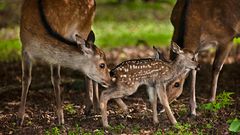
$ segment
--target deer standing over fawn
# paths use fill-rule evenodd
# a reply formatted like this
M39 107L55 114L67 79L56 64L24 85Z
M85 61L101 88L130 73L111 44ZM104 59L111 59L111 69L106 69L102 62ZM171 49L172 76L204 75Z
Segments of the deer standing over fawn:
M224 62L228 55L232 47L234 37L240 37L240 4L239 0L178 0L176 4L173 9L171 17L171 21L174 27L174 33L172 39L172 41L177 43L180 47L191 51L197 53L200 51L205 50L211 47L217 47L216 52L212 70L211 92L211 96L208 101L214 101L216 96L217 85L220 72L223 66ZM191 114L196 115L196 107L197 109L195 93L196 74L196 70L192 70L191 74L191 91L190 104ZM197 57L194 58L197 60Z
M159 59L150 58L148 59L143 59L131 60L123 62L111 70L110 74L112 78L113 82L109 89L102 92L100 99L100 106L102 117L103 127L109 127L107 116L107 104L110 99L121 100L122 97L131 95L136 92L138 87L144 84L153 88L153 94L150 94L150 97L153 110L153 119L154 123L158 123L157 112L157 95L166 112L172 124L176 124L177 122L170 108L168 99L167 94L166 88L169 83L175 80L183 74L185 74L187 69L196 69L198 64L192 60L193 54L190 52L185 52L181 50L177 45L173 43L172 48L173 52L177 53L178 55L175 60L170 63L165 62Z
M60 80L60 66L66 67L83 72L87 77L104 86L108 87L111 81L108 69L106 65L105 53L94 45L94 33L90 30L95 12L95 0L56 0L58 1L50 0L25 0L23 5L20 26L20 36L22 44L22 90L21 101L18 115L21 120L21 125L23 124L26 100L29 87L31 83L31 74L33 62L43 62L50 65L51 73L51 78L56 99L58 120L59 124L64 124L64 120L61 97Z

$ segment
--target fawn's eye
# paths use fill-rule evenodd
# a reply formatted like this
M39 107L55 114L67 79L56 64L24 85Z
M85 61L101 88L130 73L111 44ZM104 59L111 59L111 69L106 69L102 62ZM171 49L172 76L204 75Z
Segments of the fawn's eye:
M105 63L102 63L98 66L103 69L105 68Z
M178 88L179 86L180 88L180 83L178 82L177 81L174 85L174 87Z

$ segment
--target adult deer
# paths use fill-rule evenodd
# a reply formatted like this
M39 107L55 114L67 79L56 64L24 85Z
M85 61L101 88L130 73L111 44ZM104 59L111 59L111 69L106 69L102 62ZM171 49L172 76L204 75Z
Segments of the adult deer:
M66 67L83 72L89 78L106 87L109 86L111 80L106 63L104 52L97 48L94 44L94 33L90 30L95 12L95 0L56 0L58 1L50 0L25 0L22 9L22 13L20 25L20 36L22 44L22 93L20 107L18 116L21 118L21 125L24 119L26 99L29 87L31 83L31 74L33 62L43 62L49 64L51 68L51 78L56 98L58 120L59 124L63 124L64 120L61 97L60 82L60 66Z
M181 48L184 48L193 52L197 52L197 48L201 48L198 50L201 51L207 49L210 47L215 47L217 48L212 70L211 92L211 96L209 101L214 101L216 96L217 84L219 76L219 72L221 71L224 61L228 55L232 47L232 42L233 38L239 36L240 32L240 4L239 0L203 0L178 0L172 12L171 21L174 27L174 33L172 39L175 42L180 45ZM190 100L191 114L196 115L196 104L195 93L196 71L192 70L191 80L192 78L191 87L191 96Z

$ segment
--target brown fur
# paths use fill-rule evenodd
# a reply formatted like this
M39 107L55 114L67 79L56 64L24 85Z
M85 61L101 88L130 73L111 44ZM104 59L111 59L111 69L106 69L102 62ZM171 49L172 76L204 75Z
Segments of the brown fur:
M33 62L43 62L50 65L51 69L51 78L56 98L57 108L57 112L59 124L63 124L64 122L61 97L60 82L61 77L60 74L60 66L71 68L83 72L87 77L104 86L108 86L110 84L111 80L106 64L106 60L104 52L95 46L94 43L95 37L93 32L91 32L91 27L95 12L95 0L56 0L58 1L50 0L25 0L22 9L22 13L20 25L20 36L22 44L22 69L23 73L22 80L22 91L21 102L19 112L19 116L21 119L21 124L23 123L27 93L31 82L31 71Z
M187 49L193 52L197 52L206 49L210 47L216 47L217 49L215 59L213 65L212 77L211 88L211 93L210 102L215 100L218 78L220 70L221 71L224 61L232 47L232 41L234 37L239 36L240 30L240 4L238 0L178 0L172 12L171 21L174 27L174 32L172 40L178 44L179 44L181 48ZM190 100L191 108L191 113L196 115L195 85L196 75L196 71L192 72L191 96Z

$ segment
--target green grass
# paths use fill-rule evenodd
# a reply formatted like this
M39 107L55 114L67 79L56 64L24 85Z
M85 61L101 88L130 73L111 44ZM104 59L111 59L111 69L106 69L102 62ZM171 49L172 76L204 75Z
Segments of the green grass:
M12 39L8 40L1 40L0 43L0 61L10 61L19 60L21 52L21 46L19 40L20 39Z
M135 45L141 40L145 41L147 43L152 46L153 45L168 45L170 42L171 37L172 33L172 28L171 24L167 23L160 23L160 24L156 22L144 22L142 21L141 23L137 22L125 22L121 23L111 22L96 22L94 26L94 30L96 34L96 44L104 48L110 48L114 47L123 46Z
M135 45L139 42L144 42L151 46L153 45L158 46L165 46L169 45L172 36L173 28L170 22L170 16L172 8L176 0L163 0L159 3L144 3L140 0L135 0L122 4L116 4L117 0L97 0L97 9L96 16L94 20L93 29L95 33L96 37L96 44L102 48L108 49L110 48L128 46ZM12 30L12 29L0 31L0 61L8 61L17 60L20 58L20 54L21 46L19 40L15 38L18 37L19 29L17 28ZM240 44L240 38L234 40L234 42ZM5 39L6 35L10 35L11 38ZM4 5L0 5L0 10L2 6Z
M173 4L172 0L170 2L152 3L143 3L139 0L135 0L134 2L130 2L122 4L116 4L116 1L109 2L103 0L97 3L97 10L94 25L94 30L96 34L96 44L104 48L110 48L114 47L123 46L135 45L139 40L144 41L150 45L168 45L170 41L173 29L171 25L169 20Z
M97 45L103 48L111 48L115 47L124 46L134 45L138 43L138 41L143 41L152 46L153 45L157 46L164 45L168 45L170 41L173 29L169 21L169 17L175 0L162 0L161 3L144 3L140 0L136 0L122 4L116 4L117 0L98 0L97 3L97 9L96 16L94 20L93 28L95 32L96 38L96 45ZM15 32L11 29L4 30L0 32L0 61L10 61L19 59L21 47L19 44L19 40L14 38L19 36L18 35L19 30L20 29L16 28ZM4 39L5 35L9 35L15 39L10 38Z

